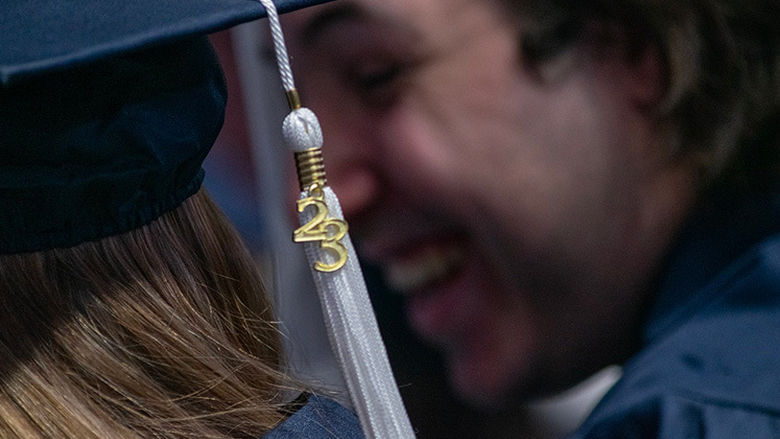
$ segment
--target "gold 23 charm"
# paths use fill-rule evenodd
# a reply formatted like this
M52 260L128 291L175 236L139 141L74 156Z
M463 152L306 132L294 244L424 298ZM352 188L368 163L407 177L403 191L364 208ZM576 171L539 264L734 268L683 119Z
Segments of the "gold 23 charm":
M347 250L341 240L347 234L348 226L345 221L335 218L328 218L328 207L324 200L323 189L319 183L314 183L308 189L309 196L297 201L298 212L302 213L308 206L315 206L315 215L311 220L293 232L293 241L297 243L318 241L320 248L331 253L335 260L331 265L318 261L314 265L315 270L322 272L333 272L339 270L347 261Z

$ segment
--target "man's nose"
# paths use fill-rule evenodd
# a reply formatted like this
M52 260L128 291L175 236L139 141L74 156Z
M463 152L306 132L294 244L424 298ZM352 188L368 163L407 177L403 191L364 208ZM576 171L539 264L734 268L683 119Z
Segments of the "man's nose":
M321 119L325 139L323 150L328 182L338 196L345 218L350 220L371 209L381 199L383 155L384 147L379 136L375 121L369 116L347 108L342 111L325 113Z

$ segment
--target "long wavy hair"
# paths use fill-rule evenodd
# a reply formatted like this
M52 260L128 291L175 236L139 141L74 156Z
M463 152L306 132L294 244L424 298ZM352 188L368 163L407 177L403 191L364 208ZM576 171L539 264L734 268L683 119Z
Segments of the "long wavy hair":
M147 226L126 233L70 248L0 256L0 437L147 438L226 438L259 437L286 417L281 397L289 388L290 382L280 371L280 338L254 262L233 229L203 190Z

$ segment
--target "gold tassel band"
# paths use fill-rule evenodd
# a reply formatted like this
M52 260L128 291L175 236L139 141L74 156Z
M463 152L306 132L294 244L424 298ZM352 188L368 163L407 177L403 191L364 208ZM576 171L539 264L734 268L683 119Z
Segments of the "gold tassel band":
M301 191L307 190L313 183L317 183L322 187L327 186L327 181L321 148L314 148L303 151L294 153L299 183Z

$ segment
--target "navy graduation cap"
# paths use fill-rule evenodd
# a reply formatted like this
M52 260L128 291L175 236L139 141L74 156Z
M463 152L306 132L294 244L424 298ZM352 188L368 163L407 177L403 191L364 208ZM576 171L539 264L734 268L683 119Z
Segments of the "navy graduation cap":
M222 71L204 35L266 15L264 7L257 0L59 0L9 0L4 2L0 25L0 254L20 253L73 245L129 231L148 223L172 209L198 190L204 174L200 166L222 125L226 94ZM325 0L274 0L281 13Z

